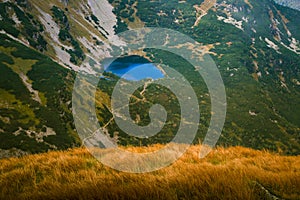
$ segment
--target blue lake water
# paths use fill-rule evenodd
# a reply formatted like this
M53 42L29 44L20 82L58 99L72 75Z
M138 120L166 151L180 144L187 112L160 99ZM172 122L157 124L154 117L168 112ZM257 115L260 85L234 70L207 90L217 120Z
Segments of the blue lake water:
M162 71L153 64L151 63L136 64L138 63L130 64L126 63L126 66L121 63L114 63L104 70L107 72L109 72L130 81L138 81L149 78L155 80L165 77Z

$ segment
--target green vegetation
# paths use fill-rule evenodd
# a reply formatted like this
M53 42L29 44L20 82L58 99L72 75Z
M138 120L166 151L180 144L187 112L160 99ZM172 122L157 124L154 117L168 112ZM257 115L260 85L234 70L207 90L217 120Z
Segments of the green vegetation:
M58 149L65 149L69 147L79 145L79 140L75 133L70 106L72 83L74 79L74 74L68 70L63 68L45 56L11 40L7 37L1 34L0 47L1 45L0 64L0 95L1 93L0 104L1 116L0 120L1 130L4 132L0 134L0 149L10 149L14 147L26 151L34 153L47 151L55 146ZM41 104L33 99L32 95L23 82L20 75L22 73L27 76L30 81L34 90L38 91L39 96L43 98ZM56 135L47 136L43 138L43 142L37 142L35 134L40 133L46 134L45 127L52 128ZM55 145L51 147L48 145Z
M14 36L14 37L18 37L20 31L18 30L14 27L15 23L9 16L6 9L7 9L8 5L9 4L1 3L0 4L0 10L1 16L3 19L4 20L0 20L0 25L1 29Z

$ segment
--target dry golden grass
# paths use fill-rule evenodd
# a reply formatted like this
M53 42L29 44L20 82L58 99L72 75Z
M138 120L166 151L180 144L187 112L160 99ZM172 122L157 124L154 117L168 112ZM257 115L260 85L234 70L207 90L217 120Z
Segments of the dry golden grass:
M53 152L45 154L27 156L22 158L15 158L0 160L0 199L272 199L272 195L280 198L291 199L300 199L300 156L292 157L276 155L276 154L239 147L226 148L217 148L202 160L198 159L199 146L192 146L184 156L173 165L155 172L142 174L132 174L116 171L104 166L96 160L84 149L75 149L63 152ZM151 146L151 151L161 147L161 145ZM140 149L131 147L130 151L140 152Z

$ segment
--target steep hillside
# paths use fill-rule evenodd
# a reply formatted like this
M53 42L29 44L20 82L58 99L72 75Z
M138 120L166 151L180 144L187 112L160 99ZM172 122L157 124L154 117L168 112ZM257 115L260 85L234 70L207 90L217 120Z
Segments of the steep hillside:
M129 29L144 27L161 27L176 30L189 36L201 44L200 49L212 56L220 71L226 87L228 110L224 129L218 144L223 146L240 145L257 149L265 149L296 155L300 153L300 69L300 55L299 11L278 5L271 0L185 1L150 1L146 0L128 1L107 0L102 1L92 0L67 1L53 0L12 0L0 2L0 140L0 147L5 155L43 152L53 149L64 149L82 144L76 133L72 112L72 89L76 75L79 70L92 74L96 71L94 63L98 64L101 59L110 58L113 50L125 44L116 34ZM131 103L137 105L131 107L131 117L138 125L146 125L150 123L149 110L152 105L159 103L167 107L168 121L160 133L153 137L141 139L129 135L117 127L110 108L110 98L114 87L119 78L110 73L103 73L99 82L98 95L96 108L99 122L114 140L120 145L143 145L169 142L178 131L180 110L176 97L166 88L149 85L141 88L132 95ZM211 99L203 79L195 74L195 69L182 58L167 52L154 49L145 49L140 52L132 52L137 57L124 57L132 62L143 59L152 62L168 65L180 72L189 81L196 92L201 112L199 129L195 143L202 142L209 126ZM89 63L84 63L87 58L94 59ZM100 66L100 71L104 71L104 66ZM82 93L82 100L87 99ZM142 91L145 95L139 96Z
M22 158L4 160L0 160L0 199L247 199L300 199L300 157L287 157L239 147L225 149L217 147L206 159L199 160L198 155L199 146L193 146L184 157L177 161L174 165L153 173L141 174L129 174L115 171L104 166L98 162L84 149L75 149L69 151L27 156ZM144 152L145 148L131 148L126 149L135 152ZM155 150L162 147L158 145L150 147L146 150Z
M6 36L0 34L0 46L1 54L0 65L0 116L0 145L2 149L11 150L11 152L4 151L8 155L44 152L50 150L63 149L78 145L80 144L73 123L71 111L71 92L75 73L60 66L47 57L40 54L18 43ZM6 157L4 153L1 157Z

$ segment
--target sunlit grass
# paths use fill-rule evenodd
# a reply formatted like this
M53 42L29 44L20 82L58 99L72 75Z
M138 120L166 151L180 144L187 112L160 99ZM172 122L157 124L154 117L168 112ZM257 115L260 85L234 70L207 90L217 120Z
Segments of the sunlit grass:
M198 158L200 146L192 146L184 156L173 165L155 172L142 174L132 174L116 171L103 165L91 156L86 149L74 149L63 152L53 152L44 154L27 156L22 158L13 158L0 161L0 199L264 199L268 199L272 195L287 199L300 199L300 157L281 156L276 154L239 147L226 148L217 148L202 160ZM135 152L145 152L145 148L130 147L129 150ZM151 151L162 147L160 144L149 147Z

